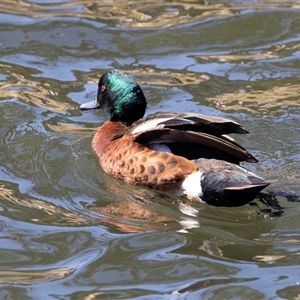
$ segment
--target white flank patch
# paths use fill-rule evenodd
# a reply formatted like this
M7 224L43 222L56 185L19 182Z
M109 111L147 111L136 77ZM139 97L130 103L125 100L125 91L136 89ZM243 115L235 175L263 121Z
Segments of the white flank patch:
M202 194L203 196L201 184L201 180L203 173L199 171L192 173L186 177L184 181L182 183L182 188L184 192L188 198L201 198Z
M153 150L162 152L171 153L172 153L170 148L165 144L159 143L146 143L145 146Z
M157 119L150 120L136 127L132 132L132 134L135 134L155 128L159 123L167 121L173 118L159 118Z

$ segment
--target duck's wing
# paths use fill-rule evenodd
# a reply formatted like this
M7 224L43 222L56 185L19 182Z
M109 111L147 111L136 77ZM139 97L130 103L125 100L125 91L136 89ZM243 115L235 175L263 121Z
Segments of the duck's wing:
M229 133L248 133L242 126L235 122L224 118L214 117L208 117L200 114L184 113L162 113L160 114L151 115L136 122L127 130L126 135L132 135L135 141L141 144L158 143L168 144L171 150L174 154L183 156L189 159L206 158L215 158L237 163L241 161L256 162L258 161L244 148L225 135Z
M152 114L135 122L132 126L136 127L135 132L150 128L155 126L155 124L170 128L184 130L188 130L216 135L220 135L234 133L242 134L249 133L243 126L236 122L228 119L219 117L211 116L206 116L201 114L189 113L185 113L167 112L165 113L160 113Z

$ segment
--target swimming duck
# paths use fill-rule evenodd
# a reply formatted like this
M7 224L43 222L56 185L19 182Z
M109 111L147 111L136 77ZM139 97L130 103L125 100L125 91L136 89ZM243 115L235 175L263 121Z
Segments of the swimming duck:
M253 200L258 193L272 182L259 176L239 166L239 162L258 162L251 154L226 134L233 133L249 133L240 124L224 118L191 113L163 112L154 114L144 117L147 103L143 91L133 78L117 70L112 70L103 74L99 80L97 97L92 101L81 105L80 109L85 110L102 108L109 115L109 121L102 125L92 140L92 148L99 158L101 166L106 173L130 183L145 186L164 191L177 197L184 196L193 201L205 202L217 206L241 206Z

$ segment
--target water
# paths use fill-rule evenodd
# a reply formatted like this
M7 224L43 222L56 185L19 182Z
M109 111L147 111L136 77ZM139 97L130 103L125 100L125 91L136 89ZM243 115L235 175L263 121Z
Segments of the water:
M257 199L254 204L236 208L217 208L206 205L183 203L166 195L129 185L111 178L103 173L90 145L93 134L107 118L102 111L82 112L77 107L96 96L98 78L105 71L116 68L134 76L142 86L149 104L147 113L172 110L195 112L230 118L244 125L251 134L234 137L260 160L259 164L244 165L251 170L267 178L279 180L267 189L271 191L287 191L300 194L299 182L300 114L299 98L300 40L300 2L236 1L220 2L182 1L5 1L0 5L0 123L0 181L0 299L300 299L300 254L299 203L279 197L284 214L276 218L276 209L269 208Z

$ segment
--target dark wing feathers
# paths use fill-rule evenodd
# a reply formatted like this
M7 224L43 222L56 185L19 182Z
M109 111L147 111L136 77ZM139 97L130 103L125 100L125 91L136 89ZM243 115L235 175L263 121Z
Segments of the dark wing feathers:
M192 143L194 147L197 147L197 144L203 145L208 147L214 149L218 150L236 158L239 161L257 162L257 160L246 150L241 146L233 141L230 140L225 137L221 136L220 137L200 132L184 131L177 130L173 129L164 128L162 129L147 131L136 134L134 140L142 144L149 142L171 142L188 143L188 144Z
M238 144L233 141L228 139L225 137L221 136L219 137L203 133L188 132L188 133L195 143L199 143L209 147L217 150L222 151L235 157L240 161L257 162L257 159L256 159L244 148Z
M190 126L188 130L198 131L214 134L223 134L238 133L240 134L249 133L245 128L238 123L228 119L219 117L211 116L206 116L201 114L187 113L182 113L168 112L164 113L158 113L149 115L144 118L139 120L132 125L137 126L151 120L158 119L169 119L161 122L160 125L163 125L167 127L186 126ZM194 129L190 129L191 127Z
M204 125L211 128L215 128L221 131L222 133L220 134L224 134L237 133L242 134L249 133L243 126L233 121L224 118L216 117L207 117L206 119L195 117L190 117L189 120L193 121L199 124Z
M224 160L238 164L241 161L258 162L248 151L228 137L223 135L233 133L248 133L242 126L235 122L224 118L204 116L204 115L189 113L160 113L158 114L150 115L133 123L125 134L134 136L135 141L142 144L149 143L169 143L171 149L174 154L181 155L189 159L203 158L212 158L204 152L213 152L216 158L220 157ZM182 149L186 148L187 153L190 148L196 157L192 157L180 149L180 144Z

